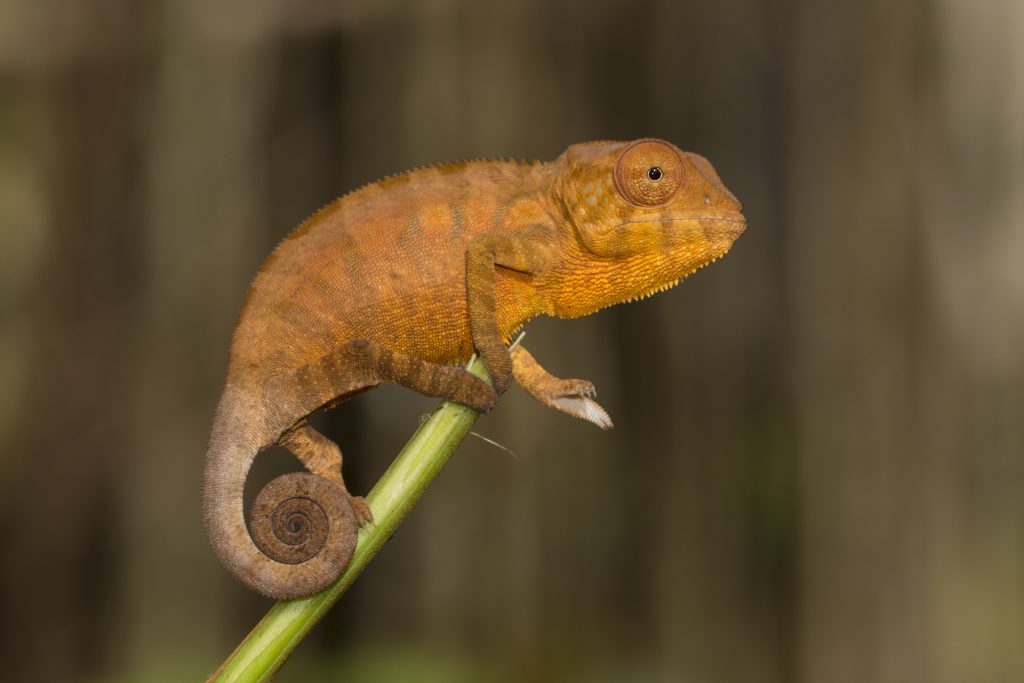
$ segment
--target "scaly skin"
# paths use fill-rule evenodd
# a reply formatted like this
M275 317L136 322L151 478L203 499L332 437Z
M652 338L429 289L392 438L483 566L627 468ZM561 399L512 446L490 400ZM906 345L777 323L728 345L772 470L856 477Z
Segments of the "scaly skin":
M650 138L632 143L598 142L575 145L551 163L480 161L433 166L386 178L345 196L309 218L279 245L260 269L242 306L232 343L226 382L214 421L204 476L204 519L213 549L231 574L249 588L276 599L292 598L321 590L337 576L351 558L358 525L373 519L362 498L350 496L341 477L341 450L305 422L309 413L387 381L488 412L513 378L542 403L605 428L612 426L607 414L593 399L594 387L584 380L563 380L548 374L524 348L507 349L511 334L539 313L570 319L662 290L725 254L746 227L739 204L704 158ZM253 505L252 539L243 520L242 493L248 470L259 450L280 442L301 460L310 472L285 475L267 486ZM495 389L456 366L478 352L494 379Z

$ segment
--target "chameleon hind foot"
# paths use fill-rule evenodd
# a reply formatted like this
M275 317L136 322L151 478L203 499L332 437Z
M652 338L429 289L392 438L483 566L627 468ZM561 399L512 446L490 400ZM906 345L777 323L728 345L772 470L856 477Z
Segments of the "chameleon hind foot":
M361 527L373 521L373 514L363 496L354 496L349 493L342 476L342 455L339 446L307 423L303 421L283 434L279 442L302 462L309 471L327 480L340 488L350 503L356 520Z
M369 506L366 502L363 496L353 496L349 495L349 500L359 526L363 527L374 521L373 514Z

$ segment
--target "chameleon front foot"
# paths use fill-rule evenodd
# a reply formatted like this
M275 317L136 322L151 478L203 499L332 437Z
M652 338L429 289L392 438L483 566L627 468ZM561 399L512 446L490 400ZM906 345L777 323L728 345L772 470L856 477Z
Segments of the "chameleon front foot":
M526 391L543 404L577 418L590 422L602 429L607 430L613 426L610 416L593 398L596 394L595 386L589 381L577 379L561 379L547 372L522 345L513 348L511 354L515 379Z
M610 417L603 407L592 399L596 394L596 390L593 384L584 380L570 379L568 380L557 380L557 384L551 388L550 392L538 398L547 405L572 416L592 423L604 430L610 429L613 425Z

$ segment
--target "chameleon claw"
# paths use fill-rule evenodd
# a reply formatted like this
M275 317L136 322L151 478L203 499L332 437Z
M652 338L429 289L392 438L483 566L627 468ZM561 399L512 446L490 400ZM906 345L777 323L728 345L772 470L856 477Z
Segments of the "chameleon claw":
M548 405L567 414L592 423L605 431L613 426L610 416L599 404L592 400L596 395L596 387L590 382L585 380L570 379L559 380L560 384L557 391L552 393L545 401Z
M349 500L356 518L357 523L360 527L364 527L374 521L374 517L370 508L362 496L350 496Z
M561 380L562 384L559 391L555 395L556 398L571 398L580 397L590 399L596 397L597 393L596 388L593 383L585 380L580 380L570 379L568 380Z

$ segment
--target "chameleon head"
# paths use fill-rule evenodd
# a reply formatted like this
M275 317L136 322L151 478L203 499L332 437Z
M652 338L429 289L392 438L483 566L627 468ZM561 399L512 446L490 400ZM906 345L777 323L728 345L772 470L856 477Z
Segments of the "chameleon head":
M570 147L562 157L556 188L575 246L573 250L585 267L575 274L571 260L563 270L563 280L551 297L557 314L569 317L581 316L612 304L640 298L672 286L683 278L724 255L747 227L739 202L725 186L707 160L659 139L642 139L631 143L611 142L584 143Z

